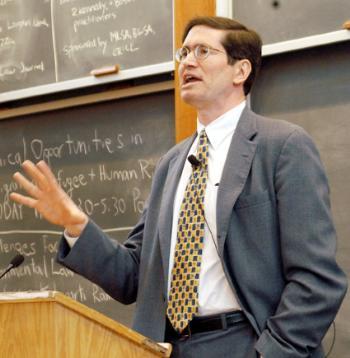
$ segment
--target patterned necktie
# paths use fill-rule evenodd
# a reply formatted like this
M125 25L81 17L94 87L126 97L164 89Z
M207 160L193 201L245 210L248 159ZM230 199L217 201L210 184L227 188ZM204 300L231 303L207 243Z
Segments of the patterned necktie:
M197 152L197 158L201 164L193 168L191 176L185 190L184 197L180 209L177 234L177 240L174 257L174 264L171 275L171 284L168 301L167 314L170 321L176 331L181 333L198 311L198 288L203 246L205 221L203 208L206 186L208 175L208 139L204 129L200 134Z

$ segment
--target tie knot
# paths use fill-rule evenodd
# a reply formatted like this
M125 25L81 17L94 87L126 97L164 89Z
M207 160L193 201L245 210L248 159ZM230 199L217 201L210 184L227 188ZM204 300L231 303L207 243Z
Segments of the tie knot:
M207 163L206 162L208 155L208 138L206 133L204 129L200 132L198 147L197 148L197 159L203 163Z

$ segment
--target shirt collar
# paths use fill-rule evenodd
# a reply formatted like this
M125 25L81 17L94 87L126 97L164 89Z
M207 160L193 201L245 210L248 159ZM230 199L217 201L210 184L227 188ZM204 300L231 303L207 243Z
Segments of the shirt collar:
M243 110L246 105L246 101L243 101L238 105L226 112L222 115L214 120L205 127L197 118L197 134L200 134L201 130L205 129L209 142L212 146L214 150L217 149L224 140L228 135L232 135L236 127L240 117Z

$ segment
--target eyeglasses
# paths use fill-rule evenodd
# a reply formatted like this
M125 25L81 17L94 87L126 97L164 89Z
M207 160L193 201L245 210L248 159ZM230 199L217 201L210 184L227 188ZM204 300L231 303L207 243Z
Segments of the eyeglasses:
M194 55L197 60L201 61L207 58L210 54L214 52L225 53L225 52L221 50L215 49L209 46L201 44L194 46L193 50L185 46L180 48L176 51L175 56L176 60L180 63L184 61L191 52L192 50Z

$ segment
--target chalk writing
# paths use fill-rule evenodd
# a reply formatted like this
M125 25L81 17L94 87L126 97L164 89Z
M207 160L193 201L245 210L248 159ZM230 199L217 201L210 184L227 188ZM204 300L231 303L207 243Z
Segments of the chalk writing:
M99 1L94 4L88 6L78 7L72 7L71 9L71 13L72 17L89 14L90 13L96 12L100 12L101 11L103 16L106 12L107 12L108 8L106 3L102 1Z
M43 61L39 63L33 64L28 64L21 61L20 63L15 66L13 65L9 67L6 67L0 68L0 80L4 81L6 78L10 77L17 76L17 78L23 78L26 74L30 73L39 72L43 73L45 70L45 65Z
M53 241L48 235L44 234L42 237L42 243L43 251L44 253L55 254L58 252L58 241Z
M23 63L25 62L20 62L20 73L29 73L34 71L43 72L45 71L45 67L43 61L39 62L41 63L35 64L28 64L30 65Z
M9 194L13 191L19 190L19 186L16 182L12 181L8 183L3 183L0 187L0 193L4 193L4 199L5 201L9 200Z
M64 188L66 192L70 195L72 195L73 190L87 185L88 183L87 178L84 174L80 173L75 175L70 176L66 176L63 169L59 169L57 175L57 180L60 186Z
M76 199L78 207L90 216L96 215L96 211L103 215L106 214L110 214L114 216L125 214L127 209L126 198L120 197L111 196L111 197L102 198L97 201L95 200L78 198Z
M93 302L95 303L99 302L98 303L109 301L113 300L112 299L112 298L98 287L99 286L94 285L92 286L93 288L92 294L93 298Z
M137 0L113 0L109 2L110 5L116 7L114 8L119 8L121 6L129 4L134 2Z
M48 22L46 18L40 18L42 19L36 18L32 18L30 19L26 19L14 21L8 20L7 23L7 29L10 30L23 30L24 28L33 27L33 28L44 27L48 28L49 26Z
M145 202L142 198L141 200L141 192L139 188L135 187L132 191L133 197L133 206L134 212L140 214L142 213L144 208Z
M150 35L154 35L156 34L151 25L152 24L145 24L144 26L140 27L135 27L127 29L126 28L115 31L109 33L110 37L110 41L113 43L114 42L130 40L136 39L140 37L146 37Z
M167 63L173 60L172 47L172 2L167 0L60 0L55 1L47 0L34 1L20 0L0 0L1 15L0 28L0 102L2 92L10 92L31 87L88 77L93 69L118 64L121 71ZM67 86L79 87L80 80ZM36 89L41 93L46 93L44 87ZM153 9L164 8L161 14ZM136 71L131 76L139 76ZM13 95L22 96L21 92Z
M105 41L98 36L87 40L82 43L65 45L63 48L63 53L70 58L72 58L75 53L83 51L89 49L96 49L100 50L103 54L105 54L107 46L107 45L106 41Z
M8 36L1 38L0 39L0 51L3 47L4 48L12 47L16 45L16 43L14 39Z
M107 13L109 14L95 15L90 15L86 17L74 20L73 24L74 32L77 33L80 29L82 27L87 27L92 25L95 24L103 23L111 20L115 20L117 19L117 15L113 13Z
M72 298L81 302L86 302L88 298L87 299L87 294L85 288L80 284L79 283L77 288L78 289L66 291L68 290L63 290L63 293L68 296ZM57 290L56 285L54 285L52 289Z
M14 0L0 0L0 7L4 7L5 6L9 3L14 2Z
M93 152L97 153L102 152L109 154L113 154L117 151L123 150L135 146L141 146L146 144L140 133L126 135L122 133L116 133L110 137L103 137L99 135L98 130L94 129L92 133L90 140L75 138L68 133L64 141L54 146L47 145L44 139L38 138L29 139L22 137L21 150L4 154L0 158L0 167L13 166L17 166L30 157L35 161L44 160L50 164L54 159L58 160L62 159L64 155L73 156L82 155L87 156ZM139 163L142 177L149 176L147 172L148 163L141 160Z
M17 252L25 256L31 256L35 255L37 251L35 242L31 242L27 243L25 242L15 241L5 242L1 237L0 240L0 253L8 254L9 253L13 253Z
M12 76L16 73L16 69L13 67L9 67L5 68L0 68L0 81L5 81L6 77L8 77Z
M75 2L76 1L78 0L59 0L59 4L62 5L63 5Z
M25 277L37 276L43 278L48 278L49 276L49 268L47 263L47 259L44 255L42 258L42 263L37 263L34 257L29 258L25 260L25 263L6 274L3 279L8 280L14 277L18 278Z
M35 160L39 161L40 160L44 160L48 162L50 164L52 158L56 158L61 159L62 157L62 149L64 145L65 144L61 144L57 146L45 146L45 144L43 140L39 139L33 139L30 143L30 148L31 152L33 155Z
M19 221L23 220L23 206L20 204L15 203L8 201L4 201L6 202L0 202L0 220L8 221L11 220L15 220Z

